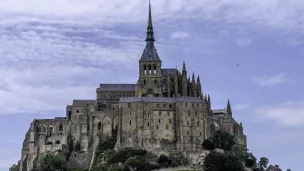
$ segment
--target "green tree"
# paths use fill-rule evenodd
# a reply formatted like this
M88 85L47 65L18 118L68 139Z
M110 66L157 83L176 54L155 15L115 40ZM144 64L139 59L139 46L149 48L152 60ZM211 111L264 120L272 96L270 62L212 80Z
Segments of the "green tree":
M19 161L17 165L15 164L14 164L10 167L9 171L19 171L20 165Z
M240 158L235 155L231 154L222 154L215 152L210 152L206 157L204 161L204 171L245 171L245 169Z
M291 169L287 169L287 171L291 171Z
M215 146L214 147L214 142L210 139L208 138L207 140L206 138L202 144L202 147L207 150L214 150Z
M269 162L268 158L264 157L261 157L259 161L259 167L261 171L264 171L267 167Z
M46 156L41 159L40 164L40 168L38 168L42 171L57 171L55 170L67 171L66 160L64 157L56 156L52 154L47 154Z
M224 150L227 151L231 151L233 146L235 145L234 136L233 136L230 134L228 132L219 130L218 132L217 130L213 138L212 139L213 143L214 141L215 148L219 148Z

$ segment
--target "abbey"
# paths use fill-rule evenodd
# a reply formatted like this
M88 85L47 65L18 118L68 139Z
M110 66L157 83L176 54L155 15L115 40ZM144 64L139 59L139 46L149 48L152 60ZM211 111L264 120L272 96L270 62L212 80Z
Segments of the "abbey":
M151 7L149 3L149 11L148 24L146 34L146 45L139 61L139 77L137 83L133 84L100 84L96 91L96 99L90 100L74 100L72 104L66 107L66 117L57 117L53 119L49 119L33 120L27 133L22 147L21 164L20 171L31 171L39 164L39 160L49 152L61 153L69 157L68 164L75 167L89 167L94 159L95 151L99 143L103 141L108 137L112 136L113 130L117 130L117 139L116 148L121 148L128 147L145 149L156 153L164 151L169 152L181 152L194 153L202 150L202 144L205 139L212 136L217 129L225 129L235 136L239 144L246 146L246 137L243 132L243 126L235 121L232 115L232 111L229 100L225 109L212 109L210 96L204 94L199 76L195 77L193 72L190 80L187 71L185 62L181 71L175 68L162 68L162 62L155 47L155 42L152 22Z

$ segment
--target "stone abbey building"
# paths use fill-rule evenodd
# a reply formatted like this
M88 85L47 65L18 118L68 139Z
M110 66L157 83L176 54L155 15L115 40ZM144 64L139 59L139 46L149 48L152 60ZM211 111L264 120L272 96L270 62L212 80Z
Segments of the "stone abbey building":
M154 44L154 36L151 13L151 6L149 3L149 13L147 30L146 35L146 45L142 54L139 60L139 75L137 83L133 84L100 84L96 91L96 99L90 100L74 100L72 105L67 105L65 117L58 117L51 119L33 120L25 137L22 149L22 154L20 162L20 171L32 171L38 164L40 159L48 152L52 152L61 153L69 156L68 165L76 167L89 167L94 159L95 150L100 142L112 135L114 129L117 129L117 139L116 148L132 147L146 149L153 152L186 152L187 154L196 153L202 150L202 142L213 134L218 129L222 128L227 130L234 135L240 144L246 146L246 137L243 132L243 127L233 119L231 107L229 101L227 105L224 109L212 109L210 95L204 95L199 76L196 79L193 72L191 80L188 76L185 62L180 72L178 69L162 68L162 63Z

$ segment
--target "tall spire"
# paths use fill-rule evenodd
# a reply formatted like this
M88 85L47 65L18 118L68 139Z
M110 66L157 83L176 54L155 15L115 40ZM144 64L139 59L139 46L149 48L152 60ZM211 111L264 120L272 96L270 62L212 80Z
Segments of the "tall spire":
M155 41L154 36L154 34L152 22L151 6L150 0L149 1L149 15L148 22L147 31L147 35L146 40L147 42L150 41L154 42Z
M232 116L232 112L230 102L228 98L227 108L228 109L226 109L228 114L230 115L228 116Z
M186 71L186 68L185 61L183 61L183 71Z

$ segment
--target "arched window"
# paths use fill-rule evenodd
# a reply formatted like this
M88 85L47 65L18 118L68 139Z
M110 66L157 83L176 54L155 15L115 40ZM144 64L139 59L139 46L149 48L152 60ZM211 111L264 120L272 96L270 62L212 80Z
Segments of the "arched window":
M60 141L58 140L54 143L56 144L60 144Z
M98 130L102 129L101 128L101 122L99 122L98 125Z
M61 123L59 126L59 131L63 131L63 125Z
M52 145L54 143L51 142L47 142L47 145Z
M53 131L53 127L49 127L49 132L52 133Z

